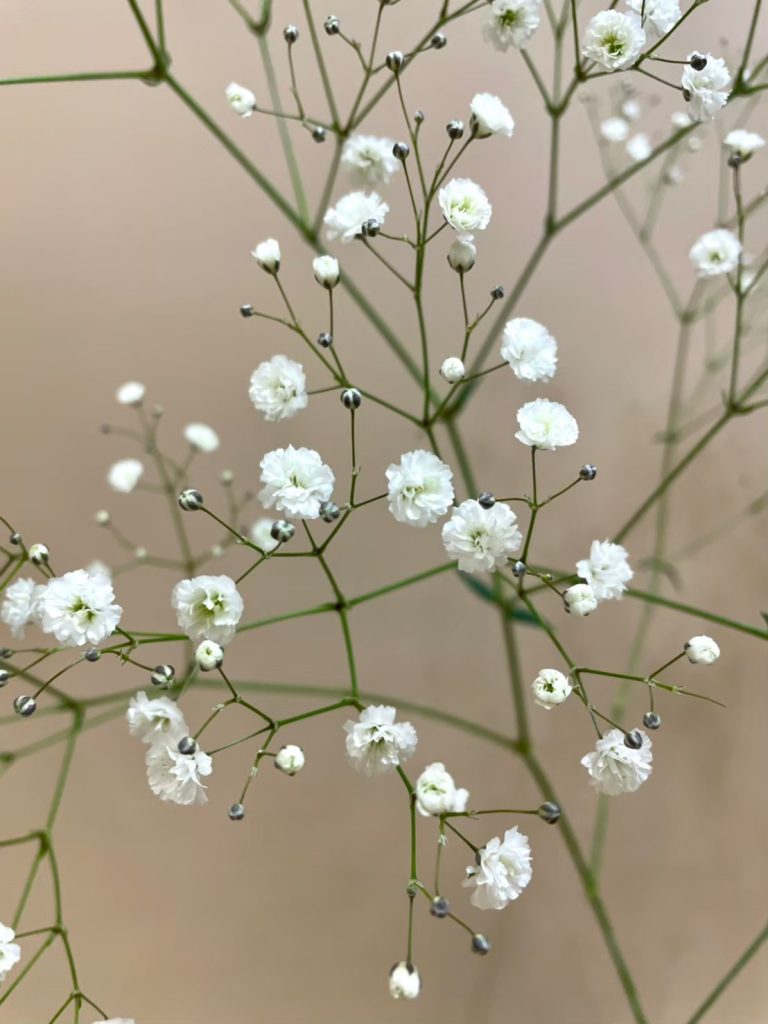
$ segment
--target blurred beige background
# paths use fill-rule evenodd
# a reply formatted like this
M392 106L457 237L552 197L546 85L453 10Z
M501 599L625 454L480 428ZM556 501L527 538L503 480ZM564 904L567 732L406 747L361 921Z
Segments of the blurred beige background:
M286 733L307 750L309 768L293 781L267 771L252 785L246 822L227 822L252 756L244 746L218 758L205 809L161 804L146 788L141 748L118 719L81 739L57 830L66 915L85 991L110 1012L145 1024L350 1023L623 1024L631 1017L557 829L526 818L534 852L534 879L522 898L501 914L472 912L459 885L467 857L452 843L445 875L454 905L495 943L491 957L473 957L463 933L418 908L415 956L423 974L423 997L414 1004L393 1004L385 990L388 967L404 955L408 842L406 803L397 779L363 780L344 765L341 713ZM100 423L132 423L111 397L122 380L139 378L166 408L165 437L182 454L181 426L200 418L220 431L223 451L201 460L192 481L224 507L215 477L230 466L241 488L255 488L263 451L291 442L318 448L347 486L347 417L334 396L317 396L306 413L280 426L265 424L247 401L247 380L256 363L278 351L303 359L313 387L326 383L293 337L237 313L243 301L277 313L277 297L248 254L256 242L273 235L283 243L283 279L311 333L325 328L323 297L311 279L308 252L252 183L167 89L119 82L6 88L0 94L5 203L0 241L5 339L1 510L32 540L48 542L59 573L98 557L116 566L124 557L91 519L104 506L135 543L166 554L175 542L154 495L113 496L103 480L110 462L136 452L129 439L100 435ZM603 891L651 1022L681 1024L763 925L768 901L765 865L766 652L760 641L706 626L722 644L723 658L713 669L680 668L678 680L727 702L727 712L697 701L661 700L653 777L638 794L614 802ZM545 322L560 341L560 373L546 394L565 402L581 423L579 446L543 462L543 486L556 490L587 460L599 465L599 477L542 518L536 558L566 567L583 555L593 537L611 536L657 477L660 448L652 436L663 425L676 335L663 294L615 206L608 200L556 241L517 310ZM521 59L483 45L477 16L448 29L449 47L418 62L406 82L407 104L424 109L427 160L442 151L444 122L463 116L475 91L498 91L518 121L515 137L473 146L461 170L485 185L495 210L467 289L476 310L492 285L512 283L539 233L547 155L546 121ZM497 618L455 580L442 577L353 612L362 688L433 705L514 731ZM239 119L226 108L222 90L233 79L265 93L256 44L226 3L168 0L167 21L174 73L270 176L288 185L272 121ZM146 66L147 56L126 4L93 0L4 2L0 57L3 76ZM734 515L766 488L765 416L734 424L677 487L669 550L674 552ZM768 527L763 513L681 565L680 599L757 624L765 607ZM233 674L242 679L337 684L346 672L336 621L320 617L250 633L232 647ZM331 552L343 589L358 594L442 561L438 531L408 531L375 506L358 515ZM512 439L516 407L535 394L501 373L490 379L463 424L479 480L496 493L519 493L529 486L526 452ZM520 763L465 735L416 718L421 743L411 768L441 759L481 805L536 805L539 797ZM702 151L684 159L685 181L667 200L658 242L684 295L693 281L686 254L694 238L714 225L719 151L709 132ZM536 741L585 844L597 802L577 761L593 743L589 722L576 702L549 716L530 709ZM362 386L417 404L413 386L348 300L339 301L337 339L346 365ZM328 599L319 567L284 561L250 577L244 589L249 620ZM582 662L624 668L641 607L627 600L562 630ZM2 834L39 826L58 764L58 750L15 766L2 780ZM379 493L385 465L422 440L413 429L367 404L360 415L361 494ZM428 277L429 323L435 364L460 344L458 288L442 257L448 238L440 236ZM128 629L174 628L168 604L175 573L149 569L118 581ZM68 989L60 950L47 957L1 1012L8 1024L47 1022ZM585 112L577 102L567 120L562 146L564 209L603 180ZM714 0L690 21L673 56L694 47L723 52L722 36L742 38L752 5L745 0ZM707 1018L713 1024L760 1024L768 1020L765 949ZM416 354L415 324L398 291L358 246L338 250ZM274 46L284 75L279 29L293 19L303 28L296 55L309 109L323 116L298 2L278 0ZM437 4L408 0L386 14L383 46L408 48ZM71 676L72 691L90 695L150 683L141 674L103 662ZM646 666L649 670L705 624L671 613L656 616ZM19 851L2 856L0 919L10 918L27 861ZM296 131L296 146L314 196L331 151ZM350 35L367 34L374 3L340 0L333 5ZM522 660L528 678L554 658L541 633L522 633ZM391 95L366 125L372 133L402 137L400 114ZM663 138L675 97L645 111L642 129ZM401 180L388 188L392 226L408 229L406 193ZM32 721L3 729L2 747L14 748L49 727ZM24 924L48 924L51 901L43 880ZM330 61L342 96L358 79L347 53ZM215 697L203 690L186 699L188 719L199 724ZM312 702L273 696L263 702L276 716L294 713ZM222 743L251 728L233 712L214 733ZM766 183L762 154L743 175L750 196ZM649 553L649 522L629 540L634 565ZM420 822L423 873L429 876L433 823ZM190 524L199 550L219 539L207 521ZM543 67L550 58L544 27L530 52ZM467 827L480 844L501 820ZM215 565L236 575L245 563L232 553ZM597 681L592 687L608 710L613 682ZM731 329L728 308L713 335L722 345ZM693 339L693 367L701 367L705 338ZM631 196L646 201L648 184L635 182ZM322 37L329 56L343 47Z

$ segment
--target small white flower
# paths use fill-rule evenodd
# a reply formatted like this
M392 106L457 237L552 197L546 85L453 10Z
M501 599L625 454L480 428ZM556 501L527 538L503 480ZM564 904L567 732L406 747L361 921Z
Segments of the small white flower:
M500 910L517 898L530 882L532 875L530 844L527 837L515 827L505 832L503 843L499 837L494 837L478 852L479 864L466 867L467 878L463 882L463 886L474 888L470 900L475 907L485 910L492 909Z
M412 1000L418 997L420 990L420 978L418 970L412 964L402 961L392 967L389 977L389 993L395 999L401 999Z
M692 262L696 268L700 278L705 278L727 274L737 269L742 250L742 246L737 236L727 229L716 229L702 235L691 248L689 255Z
M613 796L636 791L650 776L652 768L651 740L645 732L638 730L642 738L642 746L638 749L628 748L624 742L624 733L618 729L610 729L596 744L596 749L583 757L580 762L588 770L594 788L603 795Z
M146 389L144 384L135 381L131 381L124 384L119 387L115 396L118 403L129 406L137 407L141 405L145 395Z
M442 362L439 372L442 378L448 383L453 384L462 380L466 374L466 369L462 360L457 357L448 357Z
M393 176L400 168L400 163L393 155L394 139L358 134L352 136L346 141L342 151L341 164L349 174L355 184L361 187L372 187L388 184Z
M450 813L460 813L466 810L469 794L466 789L458 789L452 777L447 771L443 763L436 762L427 766L418 778L415 785L417 804L417 810L424 816L438 815Z
M217 449L220 444L219 438L215 431L208 425L201 423L190 423L184 429L184 436L188 443L197 451L203 453L211 453Z
M450 519L442 528L442 539L447 554L458 562L459 570L470 573L490 572L505 566L512 553L518 550L522 542L522 536L517 524L517 516L506 504L498 502L488 509L482 507L476 499L467 499L454 509Z
M216 642L209 640L204 640L198 646L195 652L195 661L202 671L211 671L218 668L222 665L224 657L224 652L222 647Z
M267 273L271 275L275 275L280 271L281 257L281 251L279 243L276 239L270 238L260 243L251 251L251 255L255 258L260 267Z
M181 754L174 742L160 741L149 745L146 756L147 776L151 791L162 800L186 806L195 804L202 805L207 802L206 788L200 779L212 773L212 758L198 747L192 755Z
M190 639L197 641L210 640L225 646L233 638L244 609L243 601L233 580L227 576L203 575L179 581L173 589L171 603L177 615L178 625Z
M553 451L560 447L572 445L577 441L579 435L578 426L575 419L562 404L545 399L539 398L527 403L518 410L517 418L520 429L514 436L523 444L543 450Z
M575 584L566 590L563 595L566 609L569 612L579 617L584 617L588 615L597 608L598 602L593 590L589 584Z
M39 599L46 587L29 578L21 578L10 584L5 591L0 609L0 619L8 627L14 639L19 640L23 639L26 626L38 622Z
M130 493L135 487L144 473L144 466L138 459L128 458L114 463L109 469L107 480L112 489L121 493Z
M634 14L627 14L613 10L606 10L595 15L588 24L584 34L582 52L584 57L594 61L607 70L612 71L624 69L634 64L640 54L645 43L646 37L638 16Z
M638 162L646 160L652 154L652 147L650 139L648 135L644 133L637 133L627 142L626 149L627 153L633 161Z
M328 210L324 217L327 239L332 240L339 238L345 244L362 235L364 224L372 220L381 228L384 224L390 208L375 191L370 194L360 191L350 193L339 200L336 205Z
M338 260L330 255L323 255L316 257L313 261L313 271L315 279L321 286L329 290L333 289L338 283L340 279L340 269Z
M576 562L576 573L590 585L597 600L601 601L621 598L628 582L633 578L633 572L628 563L628 554L624 546L606 541L601 542L597 540L592 542L589 558Z
M737 157L743 161L747 160L753 153L765 146L765 140L758 134L750 131L739 129L730 131L725 137L724 144L730 150L732 155Z
M643 11L644 26L648 32L649 38L657 39L671 31L681 17L681 10L678 0L627 0L627 6L638 15Z
M702 70L696 71L689 64L683 69L681 81L684 96L688 101L691 114L695 121L712 120L726 104L730 94L732 81L729 69L722 58L715 58L708 54L703 54L707 62ZM697 55L693 53L688 55L688 60Z
M8 973L21 960L21 950L19 945L14 943L15 933L13 929L0 923L0 982L4 981Z
M267 422L275 422L292 417L308 406L305 372L301 364L283 355L275 355L270 360L262 362L253 372L250 379L249 396L255 408L262 413Z
M256 108L256 98L253 92L246 88L233 82L227 86L225 91L226 97L229 104L236 113L243 117L250 117L254 112Z
M103 575L92 575L81 569L50 580L43 589L38 598L37 614L40 627L44 633L53 634L60 645L68 647L78 647L86 644L95 645L110 636L119 623L122 615L122 608L114 603L114 592L111 581Z
M507 322L504 330L500 354L509 364L518 379L532 382L551 379L555 375L557 363L557 344L554 338L544 326L534 320L526 318L516 318Z
M674 111L670 118L672 125L677 129L683 129L691 126L693 122L689 114L685 111Z
M359 721L348 720L345 724L347 757L351 765L358 771L369 777L390 771L412 756L418 743L416 731L410 722L395 723L396 711L395 707L371 705L360 712Z
M455 238L448 251L447 257L449 265L455 272L466 273L471 270L475 263L477 255L477 251L472 235L464 234L459 234Z
M319 517L320 505L331 498L335 481L334 473L322 460L317 451L305 448L295 448L290 445L267 453L260 461L262 489L259 493L259 500L266 509L274 507L279 511L289 516L312 519Z
M694 664L703 664L708 665L713 663L720 657L720 649L718 645L712 638L705 635L695 636L686 642L684 649L689 661Z
M513 134L515 125L514 120L510 112L504 104L497 96L487 93L477 93L470 102L471 118L471 124L475 137L480 139L489 137L493 135L503 135L510 138Z
M154 743L158 741L173 742L188 734L189 730L183 715L176 702L165 696L150 699L144 691L139 691L130 701L126 717L130 734L145 743Z
M108 565L99 559L95 559L88 564L85 568L85 571L92 576L100 575L110 579L112 578L112 570Z
M512 46L523 49L540 24L541 0L493 0L489 17L483 28L484 37L499 51L505 52Z
M602 122L600 126L600 134L606 141L618 143L627 140L629 134L630 126L624 118L618 117L609 117Z
M634 121L639 119L642 111L640 104L636 99L632 98L628 99L622 104L621 111L624 117L629 121Z
M433 453L422 450L417 450L403 454L399 463L390 465L386 471L389 510L396 520L413 526L424 527L445 515L453 501L452 470Z
M461 233L470 233L477 230L484 230L490 222L492 207L483 189L470 179L457 178L451 180L438 191L438 201L445 220L452 228Z
M304 768L306 763L306 758L303 750L300 746L288 744L282 747L277 753L275 759L275 764L276 768L285 774L290 776L294 776Z
M532 684L532 689L536 704L548 710L564 702L572 692L572 687L567 677L561 672L555 669L545 668L540 671Z
M267 517L261 517L252 525L249 532L250 538L257 547L265 553L269 553L279 545L279 541L272 537L271 530L275 520Z

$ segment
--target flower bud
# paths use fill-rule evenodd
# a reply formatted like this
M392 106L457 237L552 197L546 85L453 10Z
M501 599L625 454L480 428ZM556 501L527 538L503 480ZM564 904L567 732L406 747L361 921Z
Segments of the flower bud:
M628 731L624 735L624 745L630 749L635 750L641 749L643 744L643 735L639 729L633 729Z
M277 520L271 525L270 534L272 538L280 543L285 543L291 540L295 533L295 528L293 524L285 520Z
M223 664L224 656L224 652L219 644L208 640L204 640L198 646L195 653L195 661L202 671L211 671L218 668Z
M340 396L342 404L349 410L355 410L359 408L362 402L362 393L356 388L347 388L342 391Z
M340 270L338 260L332 256L326 255L317 257L313 261L313 269L315 280L323 287L329 290L333 289L338 284L340 277Z
M372 218L365 221L362 225L362 235L365 237L375 237L379 234L381 226L379 221L374 218Z
M242 821L245 815L245 808L243 804L239 803L235 803L228 809L228 816L231 821Z
M512 568L512 572L515 578L521 578L525 575L527 571L527 567L526 563L520 560L518 560L513 563Z
M340 509L338 505L331 501L323 501L319 507L319 513L320 517L324 522L329 523L336 521L340 515Z
M597 474L597 467L591 464L584 464L579 471L579 476L582 480L591 481L595 479Z
M450 912L450 906L448 901L443 897L437 896L431 901L430 911L431 915L439 919L445 918Z
M340 30L340 21L338 17L332 15L327 17L324 23L324 31L330 36L339 34Z
M36 710L37 706L35 698L25 695L21 695L16 697L13 703L14 711L22 717L30 717Z
M204 503L203 497L201 493L194 489L187 489L180 494L178 498L178 505L185 511L195 511L201 509Z
M299 39L299 30L297 26L291 24L285 27L283 31L283 35L284 39L289 46L294 44Z
M169 688L175 681L175 670L173 666L166 664L156 665L151 674L151 681L154 686L163 689Z
M277 753L274 763L276 768L285 774L291 776L295 775L304 768L306 761L305 755L302 748L296 745L285 745Z
M466 375L466 370L463 361L457 357L448 357L443 362L440 368L439 372L442 378L448 383L453 384L462 380Z
M232 109L243 118L251 116L256 109L256 99L254 93L245 87L241 86L233 82L226 87L225 94L228 102Z
M693 637L685 643L684 649L689 661L694 664L712 664L720 657L720 649L716 642L711 638L704 635Z
M477 933L472 936L472 951L480 955L487 955L491 949L491 943L484 935Z
M420 977L418 971L412 964L402 961L392 967L389 977L389 987L390 995L395 999L401 999L412 1000L418 997L420 990Z
M561 818L561 808L555 802L547 801L540 806L537 811L538 816L548 824L554 824Z
M410 153L410 148L405 142L396 142L393 147L392 151L395 158L403 163L407 159Z
M318 345L323 348L329 348L333 343L333 339L331 334L324 332L319 335L317 341Z
M326 129L322 126L316 125L312 127L311 135L313 140L318 143L323 143L326 138Z
M403 66L405 59L403 53L400 51L391 51L386 55L385 64L388 69L394 73L397 73Z
M494 495L489 492L483 492L478 496L477 500L481 507L487 510L493 507L496 503L496 499Z
M39 543L33 543L29 549L29 555L30 559L34 564L39 566L43 564L47 564L49 560L49 550L46 545Z
M185 736L180 739L177 744L177 748L180 753L185 756L191 756L195 754L197 750L197 742L192 736Z
M121 404L133 407L138 407L142 404L146 389L142 383L134 381L130 381L120 386L116 393L116 400Z
M496 286L491 289L490 295L494 301L498 301L504 298L505 292L503 286Z
M581 617L589 615L596 608L598 603L593 590L589 584L576 584L566 590L563 596L565 605L567 611L573 614Z
M279 272L281 259L281 252L279 242L274 239L267 239L266 241L259 243L251 253L254 257L261 268L267 273L274 276Z
M572 687L567 677L561 672L555 669L547 668L541 670L531 685L536 704L548 710L564 702L572 692Z
M458 273L466 273L470 271L475 263L477 255L477 249L473 242L473 236L459 234L451 245L448 251L447 257L449 265L452 269Z
M101 526L106 526L110 524L111 520L110 513L106 510L99 510L94 514L94 519L97 524Z
M649 711L644 714L643 719L643 723L648 729L657 730L661 725L661 718L657 713Z
M690 66L696 71L702 71L707 65L707 57L700 54L693 54L689 59Z
M6 686L10 678L10 673L4 669L0 669L0 688Z
M240 315L244 318L249 318L254 316L255 312L253 306L250 304L245 304L240 307Z
M430 41L430 46L435 49L443 49L447 44L447 38L441 31L433 35Z
M91 648L86 651L84 656L86 661L90 663L94 663L100 660L101 656L101 651L97 648Z

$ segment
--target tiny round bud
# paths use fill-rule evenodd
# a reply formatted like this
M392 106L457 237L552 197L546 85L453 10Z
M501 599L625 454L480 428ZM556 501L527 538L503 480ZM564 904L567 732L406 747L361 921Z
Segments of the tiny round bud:
M426 114L421 110L416 110L413 115L414 121L418 127L425 121Z
M579 471L579 476L582 480L591 481L595 479L597 474L597 467L591 464L584 464Z
M687 88L683 88L682 93L683 97L686 102L690 102L691 98L691 93Z
M296 745L285 745L278 752L274 760L275 768L287 775L293 776L303 769L306 763L306 758L303 749Z
M204 500L202 494L198 491L194 489L187 489L180 494L178 498L178 505L185 511L195 511L203 508Z
M299 37L299 30L297 26L290 24L283 29L283 36L286 42L289 46L295 43Z
M101 526L105 526L109 525L111 518L110 513L106 510L99 510L94 514L94 519L97 524Z
M166 664L156 665L151 674L151 681L154 686L163 689L169 688L175 682L175 670L173 666Z
M454 384L462 380L466 375L466 369L463 361L457 357L447 357L441 365L439 372L441 377L450 384Z
M9 659L15 654L14 650L9 648L3 647L5 648L0 648L0 658Z
M493 507L496 502L495 496L489 492L483 492L478 496L477 500L481 507L487 510Z
M340 398L343 405L350 410L355 410L359 408L362 402L362 394L358 389L353 387L342 390Z
M690 662L694 664L704 664L708 665L714 663L720 656L720 649L716 642L710 637L705 635L693 637L684 644L684 650Z
M454 140L458 140L462 138L464 134L464 123L460 120L451 120L446 126L447 133L450 139Z
M729 156L727 160L727 165L733 169L740 167L743 162L743 159L740 153L732 152Z
M319 513L320 517L324 522L329 523L336 521L340 515L340 509L338 505L331 501L323 501L319 507Z
M333 343L333 339L331 334L324 332L319 335L317 341L318 345L323 348L329 348Z
M378 220L372 218L365 221L362 225L362 235L365 237L375 237L379 234L381 225Z
M22 538L21 534L17 532L12 532L9 538L9 541L12 545L17 546L21 544Z
M193 755L197 750L197 742L192 736L185 736L180 739L177 744L177 749L182 755L189 756Z
M512 567L512 571L513 575L517 578L522 578L526 574L527 570L527 566L525 562L518 560L513 563Z
M148 556L148 552L146 548L142 546L140 546L134 549L134 556L136 560L141 561L145 560Z
M17 696L13 703L14 711L22 717L30 717L36 711L37 705L36 701L33 697L24 695Z
M629 748L636 750L641 749L643 742L643 737L641 733L638 729L633 729L626 732L624 736L624 745Z
M395 158L402 162L404 162L408 157L410 153L410 148L405 142L396 142L393 147L392 151Z
M338 17L332 15L327 17L324 23L324 30L329 36L339 34L340 30L340 21Z
M319 125L315 125L312 129L311 134L314 141L318 143L323 143L326 138L326 129Z
M662 720L659 714L649 711L644 714L643 719L643 723L646 728L653 730L660 728Z
M403 66L405 59L403 53L400 51L391 51L386 55L385 64L388 69L394 73L397 73Z
M244 318L249 318L254 316L254 310L252 304L245 304L240 307L240 315Z
M696 71L702 71L707 65L707 57L700 54L693 54L689 60L690 66Z
M295 528L293 524L285 520L277 520L271 525L270 534L272 538L280 543L285 543L291 540L295 532Z
M195 661L202 671L211 671L218 668L223 664L224 656L224 652L219 644L209 640L205 640L198 645L195 654Z
M220 477L220 481L223 486L229 486L233 483L234 479L234 471L226 469L221 472Z
M49 560L49 550L46 545L39 543L35 543L30 546L29 551L29 557L34 564L39 566L48 562Z
M487 955L491 949L491 943L486 937L478 933L472 936L472 951L480 955Z
M440 919L445 918L450 912L450 904L446 898L438 896L431 901L430 911L431 915Z
M245 807L240 803L235 803L228 809L228 816L231 821L242 821L245 815Z
M10 679L10 673L4 669L0 669L0 687L4 687Z
M447 44L447 37L443 33L439 32L433 35L430 41L430 46L435 49L443 49Z
M556 803L548 801L540 806L537 811L538 816L548 824L554 824L561 818L561 809Z
M91 663L97 662L101 657L101 651L96 648L91 648L85 652L85 660Z
M496 301L503 299L505 294L504 288L501 286L495 286L490 293L491 297Z

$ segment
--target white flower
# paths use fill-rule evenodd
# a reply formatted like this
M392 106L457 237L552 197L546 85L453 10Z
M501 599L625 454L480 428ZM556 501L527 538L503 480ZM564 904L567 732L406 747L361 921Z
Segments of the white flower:
M686 111L674 111L671 116L670 119L673 126L678 129L685 129L693 124L691 117Z
M504 503L498 502L488 509L482 507L476 499L467 499L453 510L450 520L442 526L443 544L448 555L457 561L459 570L470 573L494 571L505 566L512 553L518 550L522 542L522 536L517 524L516 514Z
M574 444L579 436L578 426L575 419L561 403L539 398L527 403L518 410L517 418L520 429L514 436L524 444L544 450L556 450L556 448Z
M619 729L610 729L596 744L596 749L583 757L580 763L588 770L594 788L603 795L613 796L636 791L642 783L648 779L652 770L651 740L645 732L638 730L642 738L642 746L638 749L632 749L624 743L624 733Z
M391 968L389 979L389 993L395 999L401 999L412 1000L418 997L420 990L420 978L418 970L411 964L402 960Z
M197 451L203 453L210 453L216 450L220 444L219 438L215 431L208 425L201 423L190 423L184 429L184 436L188 443Z
M627 6L638 15L644 10L644 26L648 32L650 38L655 39L667 34L677 23L681 17L681 10L678 0L627 0Z
M474 265L477 255L477 250L474 244L473 236L468 234L458 234L448 250L447 258L450 266L456 272L466 273L470 271Z
M466 373L465 365L461 359L457 357L448 357L442 362L439 372L442 378L447 382L451 384L457 383L465 377Z
M713 663L720 657L720 649L718 645L712 638L705 635L695 636L686 642L684 649L689 661L694 664L703 664L708 665Z
M265 485L259 493L259 499L265 508L273 507L289 516L312 519L319 516L320 505L331 497L335 480L332 470L324 464L318 452L307 448L296 448L290 446L269 452L261 460L261 482Z
M446 514L454 499L454 490L451 482L453 477L452 469L432 453L421 449L403 454L398 464L391 464L386 471L389 510L396 520L413 526L424 527Z
M389 210L388 204L375 192L369 194L357 191L342 197L335 206L329 209L324 216L324 223L326 227L326 236L330 241L339 237L344 244L363 234L363 225L370 221L374 222L379 228L383 226Z
M390 771L412 756L417 746L417 733L410 722L395 723L396 709L392 707L371 705L360 712L359 721L348 720L345 724L347 757L351 765L358 771L369 777Z
M455 178L438 191L438 201L444 217L448 224L458 232L465 233L485 229L490 222L492 207L483 189L469 178Z
M179 805L206 804L207 796L201 778L212 773L212 758L198 747L190 756L180 753L175 743L161 741L149 745L146 756L147 776L151 791L163 801L171 801Z
M340 277L340 269L338 260L330 255L323 255L316 257L313 261L313 271L316 282L330 291L338 284Z
M629 121L636 121L641 115L641 107L639 102L635 99L629 98L622 104L621 111L625 118Z
M50 580L39 595L37 613L42 631L54 635L59 644L68 647L78 647L86 644L95 645L111 635L119 623L122 615L122 608L114 603L114 592L111 581L103 575L92 575L81 569Z
M117 402L124 405L137 407L141 405L146 391L145 385L139 382L132 381L124 384L119 387L116 393L116 398Z
M489 17L483 28L484 37L498 50L504 52L512 46L523 49L540 24L541 0L493 0Z
M628 138L629 132L629 125L624 118L618 117L609 117L602 122L600 126L600 133L603 138L610 142L623 142Z
M303 769L306 763L306 758L303 749L299 746L290 744L284 746L277 752L274 763L276 768L289 776L293 776Z
M566 590L563 595L566 609L569 612L580 617L584 617L588 615L597 608L598 602L593 590L589 584L575 584Z
M130 701L126 717L131 735L137 737L145 743L154 743L158 741L173 742L188 734L189 731L183 715L176 702L165 696L152 699L148 698L144 691L139 691Z
M716 229L702 235L691 248L689 255L701 278L711 277L729 273L737 269L742 250L741 242L732 232L726 229Z
M0 609L0 619L8 627L14 639L19 640L23 639L26 625L38 622L39 598L46 587L29 578L21 578L10 584L5 591Z
M279 272L281 261L281 251L279 243L277 240L270 238L260 243L251 251L251 255L255 258L260 267L267 273L271 275L275 275Z
M211 671L218 668L222 665L224 657L224 652L222 647L216 642L209 640L204 640L198 646L195 652L195 661L202 671Z
M138 459L128 458L114 463L109 469L107 480L112 489L121 493L129 493L134 489L144 472L144 466Z
M564 702L572 692L572 687L567 677L561 672L555 669L546 668L541 670L533 682L532 687L536 704L548 710Z
M21 959L21 950L18 944L14 943L15 933L13 929L0 923L0 982L3 982L8 973Z
M253 372L250 379L249 396L255 408L263 414L267 422L275 422L292 417L308 405L305 374L301 364L283 355L275 355L270 360L262 362Z
M745 161L756 151L766 145L765 141L762 136L756 133L740 129L730 131L725 137L724 144L730 150L732 155L738 157L741 161Z
M350 137L343 147L341 159L342 166L350 175L354 183L362 187L384 185L389 183L392 177L400 169L400 163L393 155L394 139L358 134Z
M108 565L99 559L95 559L88 564L85 568L85 571L90 575L102 575L109 579L112 579L112 570Z
M510 112L504 104L497 96L487 93L477 93L470 102L471 118L471 124L475 137L480 139L489 137L493 135L503 135L510 138L513 134L515 125L514 120Z
M427 766L418 778L415 785L417 809L423 816L465 812L469 795L467 789L458 789L451 775L447 772L443 763L436 762Z
M234 111L244 118L252 115L256 108L256 99L254 93L245 87L241 86L233 82L227 86L225 92L227 100Z
M500 354L509 364L518 379L532 382L551 379L555 375L557 363L557 344L554 338L543 325L531 319L525 318L516 318L507 322L504 331Z
M726 104L731 90L731 76L727 66L722 58L715 58L708 54L701 54L708 61L702 70L696 71L689 64L683 69L681 81L684 96L688 101L691 114L696 121L712 120ZM699 54L693 53L688 55L688 60Z
M224 646L233 638L244 609L243 601L233 580L227 576L202 575L178 582L173 589L171 603L176 613L179 627L194 641L211 640Z
M636 162L640 162L645 160L652 154L652 146L648 135L644 133L637 133L627 142L626 151L632 160Z
M638 16L634 14L627 14L612 10L606 10L595 15L588 24L584 34L582 52L584 57L594 61L609 71L624 69L634 64L640 54L645 43L646 37Z
M279 545L279 541L272 537L271 531L274 520L267 517L261 517L251 527L249 532L251 541L264 553L269 553Z
M621 598L627 584L633 577L633 572L628 563L628 554L624 546L606 541L601 542L596 540L592 542L589 558L577 561L576 566L577 574L591 586L595 598L599 601Z
M532 878L531 853L528 838L515 827L505 832L504 841L497 837L490 840L479 852L479 864L468 867L463 885L474 889L470 899L471 903L479 909L502 909L519 897Z

